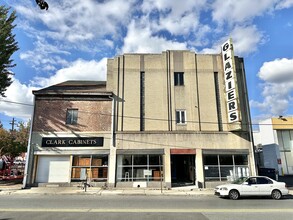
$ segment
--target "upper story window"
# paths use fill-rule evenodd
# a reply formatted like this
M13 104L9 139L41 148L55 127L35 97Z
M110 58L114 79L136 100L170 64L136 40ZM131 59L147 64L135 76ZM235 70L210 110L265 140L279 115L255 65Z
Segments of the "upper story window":
M184 110L176 110L176 124L185 124L186 122L186 111Z
M76 125L77 124L78 114L78 109L67 109L66 118L66 124Z
M174 85L176 86L180 86L184 85L184 73L182 72L174 72Z

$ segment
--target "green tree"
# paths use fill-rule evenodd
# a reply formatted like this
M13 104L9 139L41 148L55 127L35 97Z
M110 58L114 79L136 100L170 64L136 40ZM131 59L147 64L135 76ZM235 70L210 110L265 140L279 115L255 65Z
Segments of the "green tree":
M7 149L9 148L11 144L10 145L11 141L11 137L10 132L6 130L2 127L0 129L0 156L5 154L7 153Z
M11 9L0 5L0 96L5 97L5 93L6 89L10 86L12 82L11 76L13 73L9 69L17 65L13 63L13 59L12 61L11 57L15 51L16 52L19 49L16 41L15 40L15 36L12 32L13 28L17 25L12 24L16 18L16 13L14 10L13 12L9 14L9 10Z
M22 122L21 122L17 124L18 129L13 131L8 131L3 128L0 128L0 156L3 155L11 156L13 157L17 156L21 153L26 151L28 143L30 126L30 122L26 124Z

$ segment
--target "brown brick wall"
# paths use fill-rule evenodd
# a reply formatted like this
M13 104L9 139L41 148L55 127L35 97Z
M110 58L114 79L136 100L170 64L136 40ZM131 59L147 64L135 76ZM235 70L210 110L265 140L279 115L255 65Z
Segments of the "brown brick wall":
M44 100L36 99L34 119L33 126L33 131L38 132L66 132L70 131L83 132L110 131L111 131L111 121L112 101L80 101L58 100ZM78 116L77 125L66 125L66 115L67 109L72 109L70 108L78 109Z

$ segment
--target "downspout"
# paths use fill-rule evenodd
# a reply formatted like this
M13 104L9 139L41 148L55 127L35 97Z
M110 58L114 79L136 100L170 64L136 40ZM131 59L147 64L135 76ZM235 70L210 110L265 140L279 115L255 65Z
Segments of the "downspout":
M30 133L28 142L27 151L26 161L25 165L25 169L23 183L22 189L25 189L27 185L27 181L28 171L29 163L33 164L33 160L31 161L30 162L31 154L31 146L32 132L34 120L35 110L35 97L34 95L33 104L33 108L31 120ZM33 154L32 157L33 159Z
M111 188L113 183L113 187L116 187L116 175L117 171L116 160L116 144L115 127L116 129L115 122L115 114L116 96L112 95L108 97L112 100L112 112L111 119L112 117L111 124L111 135L110 154L110 161L109 165L110 165L109 169L110 169L108 182L109 184L107 185Z
M247 121L249 133L249 135L251 146L252 155L253 167L254 168L253 171L252 175L257 175L258 173L257 166L255 158L255 148L254 144L253 131L251 117L249 104L248 97L248 93L246 79L246 75L244 67L244 63L243 58L241 63L242 75L242 79L244 87L245 97L245 103L247 115Z

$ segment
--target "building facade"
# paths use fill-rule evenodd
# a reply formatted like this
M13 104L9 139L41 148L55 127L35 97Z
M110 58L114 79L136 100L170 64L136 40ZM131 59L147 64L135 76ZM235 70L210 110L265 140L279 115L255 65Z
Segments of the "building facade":
M103 184L112 180L107 178L116 174L111 174L110 167L112 139L111 125L112 117L112 93L106 91L106 82L68 81L33 92L35 97L34 114L32 121L32 128L28 152L27 173L24 180L24 185L37 185L57 183L68 185L75 182L79 182L86 178L90 178L94 184Z
M206 55L196 54L190 51L166 51L159 54L125 54L108 60L107 73L107 90L114 93L114 116L113 127L115 135L116 161L116 186L159 186L161 180L164 187L188 185L195 185L199 187L211 187L222 181L228 181L238 177L255 174L255 166L247 92L243 59L238 57L234 57L231 42L227 41L223 45L221 54Z
M264 120L259 123L259 129L260 143L262 150L261 159L262 163L261 166L265 168L273 168L277 170L279 175L293 175L293 117L278 117Z
M102 85L96 82L67 82L34 92L35 98L35 107L29 152L30 157L27 169L28 173L26 183L38 185L52 182L70 184L81 181L85 173L91 182L112 187L159 187L170 188L176 186L194 185L196 187L212 187L220 182L230 181L238 177L255 174L255 166L250 117L243 58L234 56L232 44L229 40L222 45L222 53L209 55L197 54L191 51L167 51L157 54L125 54L107 60L107 83ZM72 124L66 122L75 115L76 120ZM90 143L99 143L98 147ZM69 143L80 143L73 146Z

